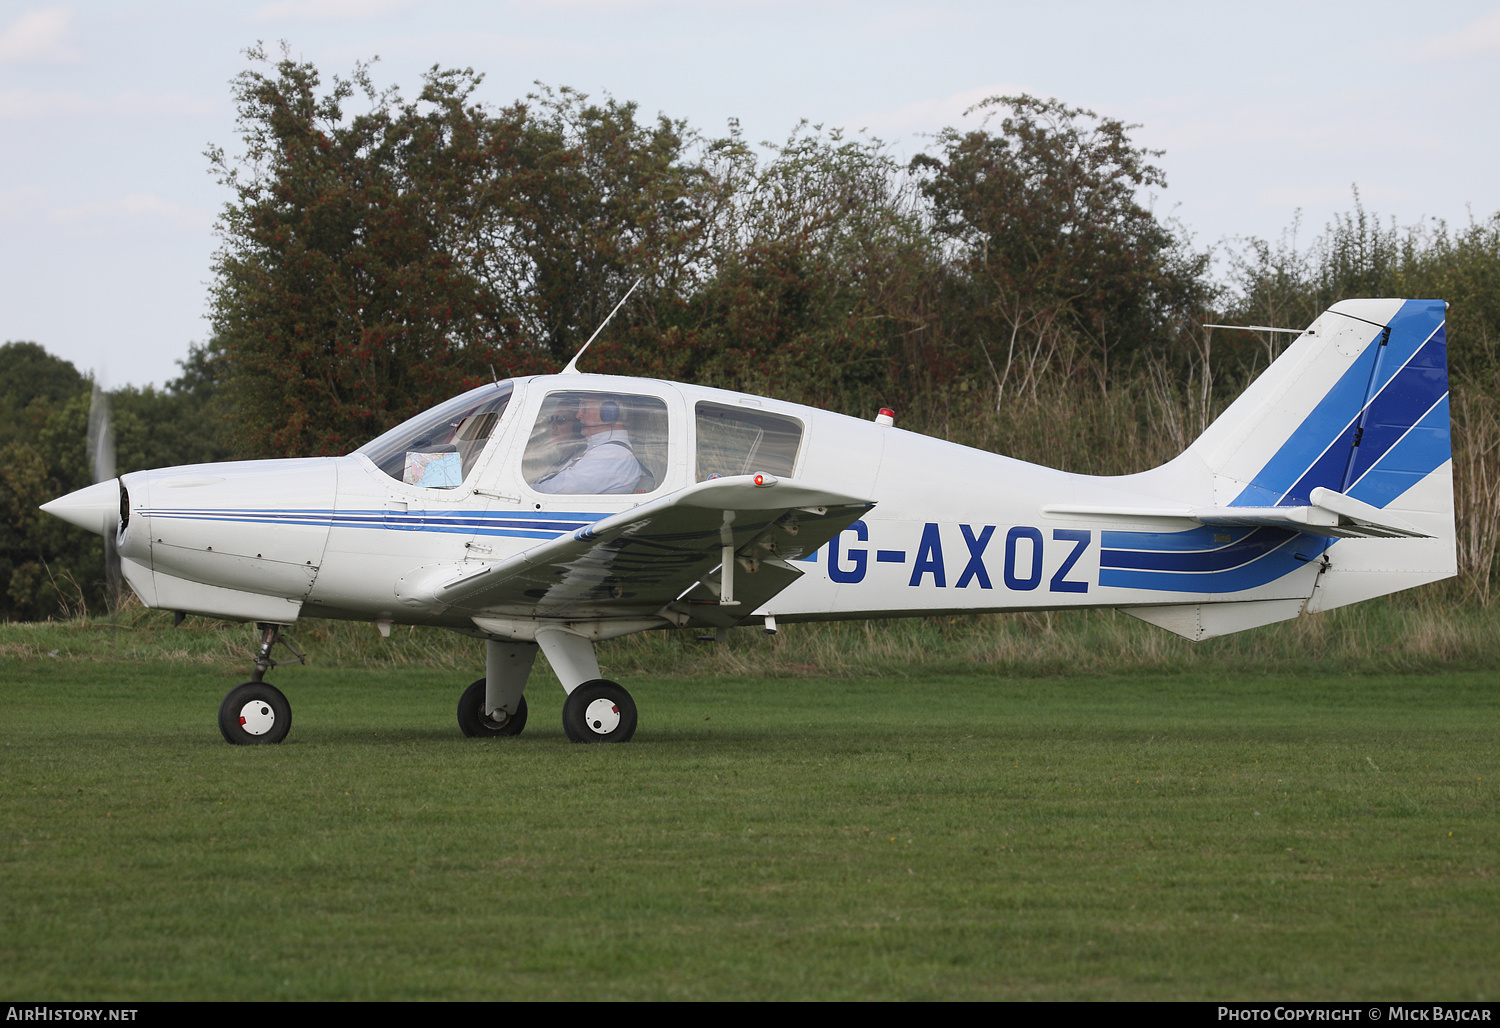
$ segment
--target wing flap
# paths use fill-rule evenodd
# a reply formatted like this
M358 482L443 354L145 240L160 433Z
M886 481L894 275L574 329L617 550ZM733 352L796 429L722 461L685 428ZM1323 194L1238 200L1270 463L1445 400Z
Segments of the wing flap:
M671 606L673 611L684 615L693 621L717 627L733 627L769 601L804 573L780 558L758 559L748 567L742 566L736 573L734 584L735 606L727 606L720 603L720 580L718 574L711 573L709 577L696 583Z

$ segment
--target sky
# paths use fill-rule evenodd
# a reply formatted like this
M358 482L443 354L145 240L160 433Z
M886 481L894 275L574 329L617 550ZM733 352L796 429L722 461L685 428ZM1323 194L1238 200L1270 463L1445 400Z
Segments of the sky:
M414 95L430 67L471 67L485 75L479 99L498 107L523 98L538 82L636 102L647 117L660 112L713 136L737 118L750 140L784 140L801 121L879 136L902 158L920 152L944 126L968 126L965 110L988 96L1029 92L1139 125L1132 138L1157 150L1169 184L1152 199L1156 210L1183 223L1199 247L1226 249L1247 236L1278 239L1296 223L1301 246L1352 204L1356 187L1365 207L1404 226L1431 217L1458 224L1500 213L1500 4L1479 2L1068 2L1035 3L853 0L534 0L524 3L429 0L276 0L269 2L14 3L0 0L0 340L32 340L113 387L165 383L192 342L205 341L217 215L230 196L212 177L204 152L212 144L236 153L238 141L230 81L247 66L246 47L282 41L329 79L375 57L374 80Z

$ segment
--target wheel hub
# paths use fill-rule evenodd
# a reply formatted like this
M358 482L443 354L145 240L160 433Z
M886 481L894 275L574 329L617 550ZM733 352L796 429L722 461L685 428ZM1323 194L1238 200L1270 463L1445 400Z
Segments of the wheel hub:
M619 708L614 702L607 698L599 698L590 703L586 709L585 720L590 730L599 735L608 735L617 728L621 720Z
M275 722L275 714L270 704L262 700L254 700L243 705L239 715L239 724L246 733L253 736L261 736L273 729Z

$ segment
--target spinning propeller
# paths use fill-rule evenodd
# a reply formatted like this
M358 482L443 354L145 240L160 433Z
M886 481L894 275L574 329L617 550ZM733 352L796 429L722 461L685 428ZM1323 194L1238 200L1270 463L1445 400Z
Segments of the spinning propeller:
M109 398L96 381L93 385L89 413L87 443L91 474L95 485L116 479L116 452ZM103 514L100 533L104 544L104 557L108 607L112 611L119 606L121 591L121 577L120 560L117 543L118 510L111 510Z

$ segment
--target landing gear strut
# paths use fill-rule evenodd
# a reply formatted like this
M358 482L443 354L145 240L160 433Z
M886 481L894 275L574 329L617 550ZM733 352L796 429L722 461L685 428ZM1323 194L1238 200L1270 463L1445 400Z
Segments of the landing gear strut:
M523 692L538 650L536 643L506 641L491 639L486 642L486 676L472 683L463 693L458 706L457 717L460 728L465 736L475 738L519 735L526 725L527 707Z
M481 678L470 685L463 693L458 704L457 719L461 730L466 737L512 736L519 735L525 727L528 714L525 696L519 697L515 714L509 714L502 708L496 708L488 715L484 710L487 679Z
M287 663L305 663L306 657L281 636L283 625L260 622L261 640L255 660L251 680L232 689L222 701L219 711L219 728L227 742L237 745L253 745L276 744L284 740L291 726L291 712L289 703L283 693L263 678L270 668ZM278 643L284 646L294 655L287 660L275 660L269 654Z
M630 694L617 683L601 678L591 638L561 626L545 625L536 630L535 643L491 638L486 644L486 677L473 682L464 692L458 706L459 728L469 737L519 736L527 720L527 705L522 694L538 651L544 653L568 695L563 708L563 728L572 742L627 742L637 728L637 708Z

